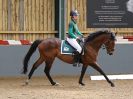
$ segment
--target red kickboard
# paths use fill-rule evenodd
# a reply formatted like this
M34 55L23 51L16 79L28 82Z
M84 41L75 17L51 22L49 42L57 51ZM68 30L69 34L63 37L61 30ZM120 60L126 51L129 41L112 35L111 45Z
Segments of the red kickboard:
M32 43L30 41L26 40L20 40L21 44L24 45L30 45Z
M133 38L129 38L131 39L128 39L128 41L133 41Z
M133 39L133 36L123 36L123 39Z
M9 45L8 41L0 40L0 45Z

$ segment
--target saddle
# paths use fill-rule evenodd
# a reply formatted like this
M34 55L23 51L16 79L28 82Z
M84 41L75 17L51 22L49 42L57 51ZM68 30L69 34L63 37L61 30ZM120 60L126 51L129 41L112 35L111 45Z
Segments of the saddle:
M70 45L67 40L62 40L62 43L61 43L61 54L69 54L69 55L73 55L73 52L75 52L76 50L73 46ZM83 48L83 42L82 43L79 43L81 47L81 48ZM84 54L84 52L83 52L84 50L82 49L83 51L82 52L83 52L82 54Z

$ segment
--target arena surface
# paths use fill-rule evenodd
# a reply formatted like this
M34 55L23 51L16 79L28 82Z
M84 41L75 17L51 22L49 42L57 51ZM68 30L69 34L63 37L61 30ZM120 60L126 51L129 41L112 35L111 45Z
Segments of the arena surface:
M46 77L35 77L31 80L29 85L28 86L24 86L24 82L26 78L22 77L16 78L0 78L0 99L133 99L133 80L113 80L114 84L115 82L115 87L112 88L106 81L93 81L89 80L89 77L85 76L84 80L84 84L85 82L86 86L82 87L77 83L79 78L79 76L72 76L74 77L66 76L56 76L58 77L53 77L57 82L61 84L62 85L56 86L51 86Z

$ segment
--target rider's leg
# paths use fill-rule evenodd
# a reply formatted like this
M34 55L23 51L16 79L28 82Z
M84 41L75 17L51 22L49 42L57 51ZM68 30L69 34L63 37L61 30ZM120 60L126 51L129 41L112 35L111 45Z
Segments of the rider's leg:
M74 61L73 66L78 66L80 59L80 53L77 51L75 51L73 52L74 56L73 54L74 58Z
M80 56L80 54L82 50L81 46L80 46L76 40L77 39L67 38L67 40L69 43L70 45L71 43L71 47L72 46L76 49L78 50L74 52L74 62L73 66L77 66L79 63L81 54Z

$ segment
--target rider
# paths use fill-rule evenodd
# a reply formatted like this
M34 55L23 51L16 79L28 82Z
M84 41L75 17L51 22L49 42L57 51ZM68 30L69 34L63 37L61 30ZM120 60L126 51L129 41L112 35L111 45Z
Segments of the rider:
M81 36L82 38L83 34L79 31L77 24L77 19L79 15L80 14L76 11L78 10L73 10L70 12L71 20L69 24L68 35L67 39L68 43L76 49L76 51L74 53L74 62L73 66L77 66L79 62L80 58L80 56L82 49L78 42L76 42L80 39L79 36Z

